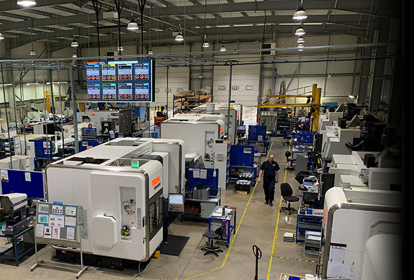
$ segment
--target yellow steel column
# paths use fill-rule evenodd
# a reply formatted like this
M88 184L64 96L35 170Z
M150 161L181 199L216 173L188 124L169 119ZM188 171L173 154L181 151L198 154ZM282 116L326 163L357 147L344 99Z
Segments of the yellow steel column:
M312 131L317 131L318 129L318 125L320 108L321 94L321 88L316 88L316 89L312 98L313 99L313 103L317 104L319 104L314 106L315 111L313 114Z
M45 91L46 103L47 112L51 111L50 110L50 101L49 96L50 98L49 91Z

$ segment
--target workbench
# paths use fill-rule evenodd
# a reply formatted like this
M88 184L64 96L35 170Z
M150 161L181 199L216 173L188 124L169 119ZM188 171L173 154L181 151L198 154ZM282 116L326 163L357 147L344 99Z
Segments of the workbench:
M30 243L26 243L23 241L18 242L20 241L17 239L27 233L28 233L33 230L33 227L30 227L15 235L4 235L0 230L0 237L2 238L6 238L11 239L12 244L13 243L12 247L8 248L4 252L0 253L0 264L2 258L7 259L15 260L16 264L16 266L19 266L19 259L31 251L34 250L35 245Z
M231 207L225 208L225 216L221 215L219 216L214 213L221 213L223 206L216 206L209 216L209 227L208 231L214 230L222 225L226 225L225 230L226 228L226 237L227 247L229 246L231 233L235 233L236 229L236 207ZM212 229L212 222L216 224L214 229L213 227Z

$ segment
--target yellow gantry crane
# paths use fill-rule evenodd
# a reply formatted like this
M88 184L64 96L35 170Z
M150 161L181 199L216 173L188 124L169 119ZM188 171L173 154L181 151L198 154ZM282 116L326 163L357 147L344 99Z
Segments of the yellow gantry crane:
M285 107L283 108L298 107L311 107L312 117L313 121L312 122L312 131L317 131L318 125L319 116L320 108L321 92L321 88L317 88L317 84L313 84L312 86L306 86L301 88L290 90L291 91L300 89L304 89L305 92L303 94L295 95L291 95L281 94L289 91L283 91L278 94L267 94L266 97L275 97L279 98L279 99L258 105L258 108L280 108ZM309 103L302 104L296 104L296 102L293 104L276 104L276 103L289 98L295 98L295 102L297 98L309 98L311 99ZM311 91L306 92L306 88L308 88L311 87ZM311 95L307 94L311 93Z

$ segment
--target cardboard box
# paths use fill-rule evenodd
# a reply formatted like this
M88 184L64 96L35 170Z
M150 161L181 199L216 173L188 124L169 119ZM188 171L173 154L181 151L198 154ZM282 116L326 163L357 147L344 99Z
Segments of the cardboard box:
M186 95L189 96L194 96L195 93L194 92L190 90L191 91L182 91L174 96L177 97L185 97Z
M258 152L262 153L266 151L264 150L267 148L263 147L257 147L256 150L257 148Z

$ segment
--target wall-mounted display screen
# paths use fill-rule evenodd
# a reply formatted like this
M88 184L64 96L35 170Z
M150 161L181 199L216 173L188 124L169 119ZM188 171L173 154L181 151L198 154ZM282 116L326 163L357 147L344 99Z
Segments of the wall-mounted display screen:
M89 102L153 102L155 98L154 83L155 79L154 74L155 70L154 65L154 61L150 59L140 59L135 61L123 61L119 60L113 61L102 61L88 62L86 65L87 87L87 97Z

